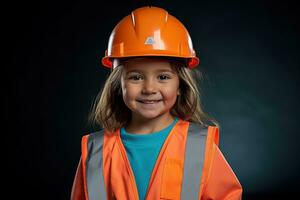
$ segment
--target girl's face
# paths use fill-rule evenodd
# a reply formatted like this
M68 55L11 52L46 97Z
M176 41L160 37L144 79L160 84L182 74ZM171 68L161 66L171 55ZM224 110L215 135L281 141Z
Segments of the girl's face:
M134 59L127 61L124 65L124 69L122 74L121 83L123 99L128 108L132 111L132 114L135 119L151 119L163 116L167 117L171 115L170 111L175 103L176 101L177 95L179 95L179 80L178 76L168 61L164 60L156 59L143 58L141 59Z

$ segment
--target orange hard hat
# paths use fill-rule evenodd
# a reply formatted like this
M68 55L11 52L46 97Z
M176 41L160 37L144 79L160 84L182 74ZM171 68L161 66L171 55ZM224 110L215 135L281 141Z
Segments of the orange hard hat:
M199 64L199 59L196 55L195 51L193 48L192 41L188 32L184 25L177 19L165 10L161 8L149 6L136 9L129 15L123 18L114 28L110 36L108 44L108 48L105 52L105 55L102 59L102 64L106 67L113 68L113 58L122 58L146 56L162 56L180 58L184 58L187 62L187 66L191 69L195 67Z

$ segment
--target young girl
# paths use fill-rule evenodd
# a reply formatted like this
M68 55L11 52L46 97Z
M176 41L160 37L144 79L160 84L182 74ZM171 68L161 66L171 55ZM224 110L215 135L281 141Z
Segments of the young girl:
M238 180L218 147L218 124L204 114L200 106L199 91L197 87L197 73L193 69L200 63L192 46L191 39L184 25L166 11L156 7L144 7L135 10L119 22L111 34L106 54L101 63L112 70L94 107L93 119L102 126L103 130L83 136L82 141L82 153L72 189L71 200L102 200L106 199L135 200L181 199L186 200L221 200L225 199L236 200L241 199L242 188Z

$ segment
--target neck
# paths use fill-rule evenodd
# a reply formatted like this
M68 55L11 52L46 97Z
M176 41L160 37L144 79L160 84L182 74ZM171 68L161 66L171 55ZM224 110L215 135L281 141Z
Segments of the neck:
M130 133L144 134L148 134L150 133L159 131L165 128L171 124L174 121L175 117L174 117L168 113L163 115L162 115L155 118L148 119L144 118L141 118L133 114L132 117L132 118L129 124L126 128L126 131Z

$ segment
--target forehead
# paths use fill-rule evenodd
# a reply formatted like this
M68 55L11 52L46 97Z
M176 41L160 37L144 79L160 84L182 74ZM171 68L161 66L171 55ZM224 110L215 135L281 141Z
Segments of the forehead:
M159 71L163 70L174 71L174 70L170 62L171 61L165 60L167 59L149 58L136 58L132 59L129 59L123 64L124 68L125 71L129 71L133 70L146 71L159 70Z

